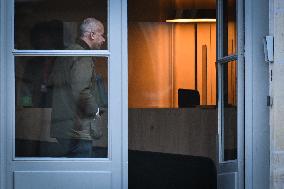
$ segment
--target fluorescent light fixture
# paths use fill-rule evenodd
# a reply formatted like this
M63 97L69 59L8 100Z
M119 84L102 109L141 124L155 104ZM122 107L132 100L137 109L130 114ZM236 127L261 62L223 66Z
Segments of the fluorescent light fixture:
M166 22L177 23L197 23L202 22L207 23L212 22L216 22L216 10L214 9L177 9L179 10L175 10L170 18L166 20Z
M166 22L173 23L203 23L201 22L206 23L216 22L216 19L168 19L170 20L166 20Z

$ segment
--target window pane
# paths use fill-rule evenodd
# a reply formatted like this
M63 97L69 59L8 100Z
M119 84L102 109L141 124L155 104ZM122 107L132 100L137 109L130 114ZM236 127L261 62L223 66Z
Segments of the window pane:
M237 65L236 61L234 61L224 65L223 70L224 86L223 91L224 91L223 95L224 99L224 126L223 124L224 133L223 137L224 141L224 161L237 159Z
M108 20L107 5L107 0L86 0L82 1L72 0L62 0L58 1L54 0L29 0L31 1L23 0L15 0L15 49L24 50L30 49L43 50L62 50L68 47L75 42L78 37L83 34L88 39L92 34L91 32L100 30L99 28L93 25L84 25L81 33L80 27L84 19L89 18L95 18L103 24L104 28L104 34L100 32L96 32L96 36L91 36L99 43L105 38L105 43L101 44L100 49L107 49L107 25ZM94 45L94 49L98 49L98 45Z
M15 61L16 101L16 157L83 157L87 158L94 157L107 157L108 139L107 119L108 101L108 62L107 58L92 57L48 57L16 57Z
M236 22L236 0L225 0L223 1L224 5L224 15L223 20L224 26L223 37L224 42L223 44L224 46L223 50L224 49L223 55L225 56L229 55L236 54L237 38L236 31L237 33Z

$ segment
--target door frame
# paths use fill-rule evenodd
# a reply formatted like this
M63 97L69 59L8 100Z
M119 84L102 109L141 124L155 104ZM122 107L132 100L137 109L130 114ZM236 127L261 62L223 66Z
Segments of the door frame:
M5 115L7 105L6 96L6 74L5 69L6 71L6 66L4 63L6 60L6 55L5 46L7 37L6 36L6 28L5 30L6 22L6 11L5 7L6 7L5 1L1 0L0 1L0 53L0 189L5 189L6 183L6 153L6 134L5 130L6 120L6 113Z
M238 52L237 56L238 62L237 61L238 66L237 75L239 79L238 80L237 86L242 86L238 91L237 95L238 97L238 115L237 122L241 124L239 125L237 131L237 139L238 141L237 146L238 150L237 154L238 162L238 189L242 189L246 188L245 185L245 166L244 168L245 162L245 117L245 66L245 62L244 53L245 45L244 41L245 35L245 30L244 25L245 21L244 10L245 9L244 4L244 0L237 0L237 5L236 9L237 13L237 24L238 22L237 29L237 37L238 41L237 46L237 52Z
M128 21L128 1L126 0L121 0L122 2L122 100L122 152L122 179L123 189L128 189Z
M269 116L269 108L267 105L267 96L269 96L269 65L265 61L263 47L263 37L269 34L269 1L265 0L253 0L247 1L241 0L237 0L237 18L239 23L237 28L239 41L238 46L238 61L239 67L238 71L242 72L244 78L243 82L244 86L243 91L245 95L243 99L240 99L244 106L242 115L238 116L244 127L242 128L238 128L238 149L244 149L238 151L238 158L242 159L238 164L238 177L243 179L238 179L239 186L248 189L265 189L270 188L270 139ZM243 61L242 65L239 61Z
M269 96L269 65L265 61L263 47L263 37L269 34L269 1L265 0L251 0L244 2L245 30L245 39L244 37L245 46L245 121L245 188L250 189L266 189L270 187L270 138L269 115L269 108L267 105L267 96Z
M4 189L6 185L6 161L5 150L6 136L4 127L6 122L6 116L4 112L5 112L6 106L6 90L5 92L6 86L5 87L6 80L6 74L5 70L6 70L5 66L3 63L6 59L5 49L6 39L5 35L6 35L5 27L6 19L5 6L5 2L2 0L0 0L0 41L2 41L2 43L0 43L0 189Z
M267 189L267 183L269 183L269 130L267 129L269 124L269 111L264 102L269 90L264 88L269 84L265 80L269 77L268 68L264 61L262 46L260 38L268 34L268 20L265 21L268 17L268 5L269 1L264 0L258 1L253 0L251 1L238 1L239 7L244 7L244 10L238 10L239 16L243 16L246 22L241 25L244 29L246 35L237 37L243 37L246 52L245 59L245 97L245 134L244 153L245 161L239 167L245 167L245 171L241 175L246 175L244 183L245 188L263 188ZM0 89L1 93L0 98L0 171L0 188L4 189L6 180L6 159L5 155L6 133L5 129L7 117L6 112L7 104L6 97L7 99L6 91L7 87L6 82L6 65L3 63L7 60L5 46L7 38L7 33L6 28L7 24L6 15L6 0L0 0L0 74ZM123 90L123 105L122 109L123 115L123 178L124 188L127 188L127 184L128 180L127 175L128 160L127 155L128 148L127 144L128 126L127 87L128 89L127 78L127 5L127 0L122 0L122 54ZM253 100L253 96L257 91L253 88L253 84L257 84L261 94L258 93L258 99ZM253 71L260 72L264 72L262 76L258 75L253 78ZM256 151L257 145L265 145L261 151ZM259 130L264 137L252 135ZM260 23L259 24L258 19L266 22ZM261 111L264 107L266 111ZM258 128L259 124L262 128ZM257 120L258 117L262 119ZM259 87L265 85L265 87Z
M235 160L223 161L223 144L222 140L223 126L223 112L221 107L223 107L223 99L222 95L223 87L222 65L223 63L218 63L218 72L222 72L218 74L218 77L218 129L218 166L218 173L232 173L236 172L235 179L235 188L241 189L245 189L244 182L244 160L245 162L244 153L244 142L245 116L245 90L244 49L244 0L236 0L236 24L237 36L236 56L229 56L224 59L223 50L223 0L217 0L217 37L217 60L222 59L224 63L228 64L231 60L232 61L236 59L237 63L237 159Z
M108 28L120 28L120 31L116 31L114 36L114 29L109 29L111 35L108 41L113 40L112 44L109 43L109 50L102 52L96 52L96 55L103 56L107 55L109 61L113 60L113 61L117 60L118 65L113 64L113 68L109 68L109 72L117 72L121 71L119 75L119 81L114 81L118 84L111 83L115 88L111 91L116 91L120 93L121 98L113 100L113 104L119 105L121 110L119 114L116 113L115 119L109 120L109 124L118 123L121 132L114 135L109 128L109 135L120 141L121 145L117 148L113 148L110 137L108 146L110 155L107 159L112 161L112 153L120 153L118 159L113 162L113 166L118 166L120 169L113 169L113 175L120 175L120 180L114 182L112 187L119 186L126 189L128 186L128 117L128 101L127 94L128 90L127 77L127 51L127 0L108 0L113 3L108 5L108 9L113 11L108 13L109 17L110 18L111 16L116 19L110 19L109 18ZM11 156L9 155L12 149L7 149L13 141L7 141L8 137L14 139L14 137L8 136L12 129L7 126L15 124L14 115L14 108L8 102L14 102L14 95L11 95L11 89L10 85L14 85L14 79L8 79L13 77L13 64L9 64L6 62L14 62L14 55L12 55L12 50L13 42L9 41L13 39L12 32L14 30L13 25L13 20L8 19L13 13L13 5L7 0L0 0L0 47L0 87L1 91L0 98L0 174L0 189L5 189L10 186L10 184L12 176L9 166L13 166L7 158ZM115 18L116 10L118 10L121 16ZM121 50L112 52L112 56L109 52L113 48ZM98 158L96 161L104 163L105 160ZM25 55L34 54L28 51L23 53ZM55 51L55 54L60 55L66 55L61 53ZM26 160L22 159L28 162L33 158L27 158ZM113 110L109 110L112 115L115 115ZM39 52L39 55L48 53ZM80 51L77 55L83 54ZM43 161L49 160L43 158ZM119 34L119 37L114 38ZM113 69L119 70L115 71Z

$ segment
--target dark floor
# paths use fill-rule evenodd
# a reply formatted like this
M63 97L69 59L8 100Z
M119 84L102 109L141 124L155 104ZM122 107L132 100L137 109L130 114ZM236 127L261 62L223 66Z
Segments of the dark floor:
M217 176L216 169L214 163L211 159L203 157L170 154L151 152L133 151L129 151L129 189L217 189Z

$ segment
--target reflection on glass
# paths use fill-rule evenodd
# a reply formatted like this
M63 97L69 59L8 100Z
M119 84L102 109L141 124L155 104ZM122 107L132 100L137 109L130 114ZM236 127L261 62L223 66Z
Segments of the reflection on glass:
M48 57L16 57L15 64L16 82L16 157L77 157L88 158L107 157L108 139L107 125L108 91L107 58L91 57Z
M80 33L80 26L83 20L87 18L95 18L101 22L104 26L105 36L107 36L107 0L86 0L82 1L72 0L59 0L61 1L47 0L31 1L15 0L15 49L24 50L30 49L43 50L63 50L75 42ZM99 49L107 49L108 44L104 43ZM88 30L88 32L93 32L93 30Z
M223 0L224 6L224 18L223 16L224 22L223 21L224 25L224 36L224 50L223 54L224 56L231 55L236 53L236 44L237 37L236 32L236 0L225 0L224 2Z
M224 98L224 127L223 125L224 131L224 159L225 161L229 160L233 160L237 158L237 65L236 61L234 61L229 63L223 67L224 89L224 94L223 92Z

